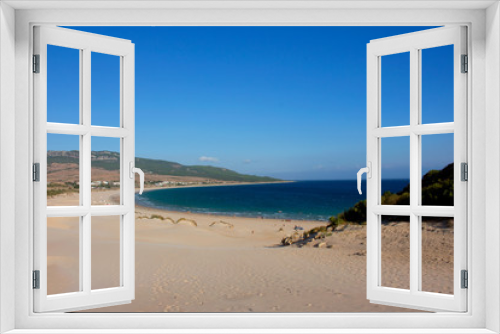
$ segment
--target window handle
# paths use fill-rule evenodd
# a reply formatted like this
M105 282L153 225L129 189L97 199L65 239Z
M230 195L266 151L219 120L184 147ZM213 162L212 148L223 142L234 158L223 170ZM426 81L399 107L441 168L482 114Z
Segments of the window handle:
M144 172L139 168L135 168L133 162L130 162L129 164L130 178L133 179L135 178L135 173L139 174L140 180L140 189L139 193L141 196L144 190Z
M362 168L357 172L357 188L360 195L362 194L361 185L361 181L362 175L363 173L367 173L367 178L371 178L371 162L369 162L368 161L367 166L368 167Z

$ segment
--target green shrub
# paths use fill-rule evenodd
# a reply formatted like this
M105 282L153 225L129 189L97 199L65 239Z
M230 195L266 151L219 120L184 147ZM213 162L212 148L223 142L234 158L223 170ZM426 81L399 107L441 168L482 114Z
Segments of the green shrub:
M68 191L65 189L48 189L47 191L47 195L48 197L52 197L61 194L65 193Z
M352 207L340 214L339 213L338 219L343 222L356 223L360 224L358 223L366 222L366 200L363 200L357 203Z

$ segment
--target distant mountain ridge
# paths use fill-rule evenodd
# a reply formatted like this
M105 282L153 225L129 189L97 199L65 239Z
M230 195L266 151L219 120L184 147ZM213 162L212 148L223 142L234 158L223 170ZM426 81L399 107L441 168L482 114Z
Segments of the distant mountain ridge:
M190 166L168 161L144 158L136 158L135 163L136 167L141 168L146 174L167 175L174 176L197 177L223 181L252 182L269 182L282 181L279 179L265 176L261 176L242 174L232 170L224 168L211 166L195 165ZM92 168L101 168L110 171L119 170L119 153L111 151L91 151ZM49 166L54 163L65 164L77 164L79 160L79 151L47 151L47 162Z

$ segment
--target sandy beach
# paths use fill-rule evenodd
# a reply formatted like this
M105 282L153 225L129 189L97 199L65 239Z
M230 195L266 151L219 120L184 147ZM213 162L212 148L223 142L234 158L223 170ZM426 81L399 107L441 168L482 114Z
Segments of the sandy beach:
M324 239L311 242L302 247L280 245L281 238L292 235L296 226L308 230L317 226L324 226L326 222L233 217L169 211L136 206L136 299L130 304L91 310L91 312L407 312L412 310L372 304L366 299L366 227L350 225ZM55 293L75 291L78 287L78 248L73 242L78 239L78 226L68 218L50 218L49 223L49 263L48 274L49 292ZM116 217L102 217L93 223L92 244L92 288L115 286L119 283L119 228ZM424 287L427 291L452 292L453 255L449 250L453 240L453 232L430 223L423 231L423 237L429 245L424 252ZM383 262L386 274L381 278L384 285L405 288L409 280L409 256L408 223L394 222L383 226ZM94 192L93 201L102 205L113 204L117 194L116 190ZM49 197L48 205L68 205L79 201L76 193Z

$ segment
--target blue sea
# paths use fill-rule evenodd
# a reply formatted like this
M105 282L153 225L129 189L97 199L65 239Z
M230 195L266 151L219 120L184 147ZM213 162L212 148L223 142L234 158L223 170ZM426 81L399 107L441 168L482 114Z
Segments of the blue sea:
M136 195L136 203L143 206L168 210L198 213L207 213L233 216L309 220L327 220L331 215L336 215L349 208L359 201L365 199L365 187L363 183L363 195L358 194L356 180L338 180L336 181L300 181L288 183L279 183L223 186L162 189L144 192L143 195ZM384 180L383 189L394 193L401 190L408 184L408 180Z

